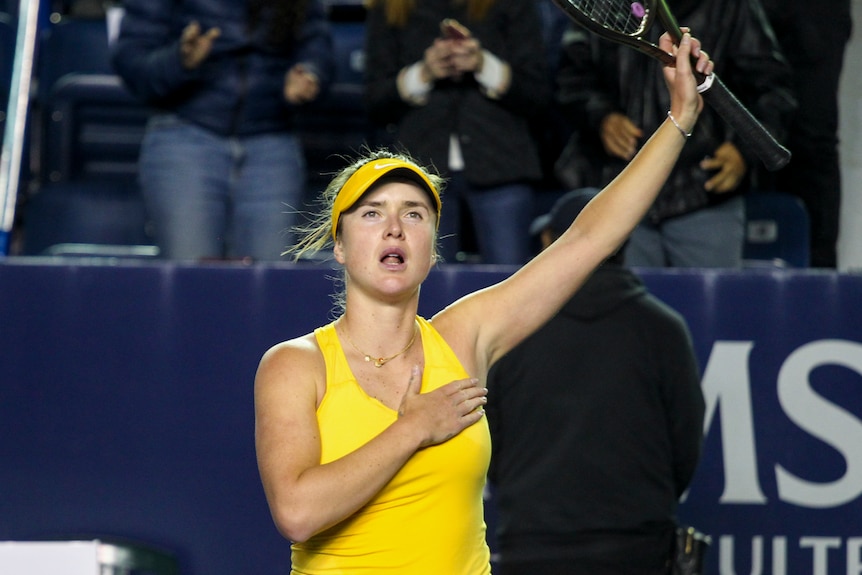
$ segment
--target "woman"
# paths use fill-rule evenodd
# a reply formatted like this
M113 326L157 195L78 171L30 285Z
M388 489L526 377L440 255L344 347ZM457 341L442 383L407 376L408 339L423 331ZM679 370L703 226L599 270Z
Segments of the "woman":
M371 117L383 127L393 126L395 140L423 164L438 166L448 178L447 209L440 226L442 257L448 262L455 261L457 252L462 251L461 204L469 210L482 263L523 265L532 253L528 230L533 212L533 185L543 177L538 152L530 125L551 103L551 87L536 0L375 0L369 2L366 42L366 97Z
M287 242L283 233L295 223L294 215L302 200L305 186L305 163L299 139L293 128L293 116L307 103L317 98L330 79L333 62L331 39L321 0L125 0L122 24L113 55L114 67L133 93L159 110L147 126L139 161L140 182L161 256L170 259L251 258L261 260L278 260Z
M380 153L345 169L327 190L331 208L315 231L296 248L299 253L334 241L333 256L344 267L345 291L343 315L315 332L274 346L262 357L255 383L256 437L260 474L274 520L282 534L293 542L293 574L373 573L477 575L491 572L482 513L482 493L491 445L483 410L486 393L483 382L489 366L550 318L603 260L621 244L649 206L672 167L702 107L691 71L690 54L697 56L697 69L709 73L713 65L687 33L677 54L677 68L666 71L672 95L671 114L623 175L597 196L559 240L507 280L455 302L428 321L417 316L420 287L436 260L436 230L440 213L439 180L404 158ZM662 38L662 48L675 51L668 36Z

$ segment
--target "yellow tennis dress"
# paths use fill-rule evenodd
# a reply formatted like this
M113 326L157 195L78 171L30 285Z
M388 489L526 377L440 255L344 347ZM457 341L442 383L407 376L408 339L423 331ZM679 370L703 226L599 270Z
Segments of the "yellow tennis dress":
M357 513L307 541L292 545L292 573L298 575L343 574L456 575L481 575L490 573L490 554L485 538L482 496L491 450L487 420L483 418L450 440L417 451L383 489ZM321 464L333 461L355 450L376 436L396 420L397 413L365 393L352 375L333 324L315 330L316 339L325 357L327 389L317 413L322 445ZM425 366L422 384L423 393L468 376L452 350L428 321L417 318L424 350Z

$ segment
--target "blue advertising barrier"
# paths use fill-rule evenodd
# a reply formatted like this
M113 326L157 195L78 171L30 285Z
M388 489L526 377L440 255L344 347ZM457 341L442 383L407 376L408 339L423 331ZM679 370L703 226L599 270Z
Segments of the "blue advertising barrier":
M143 262L118 265L53 264L40 260L6 260L0 264L0 541L103 537L142 540L176 553L187 575L283 575L289 571L289 544L277 534L266 507L254 457L252 385L257 362L269 345L307 332L331 318L332 270L310 265L249 266L222 264L187 266ZM649 288L688 319L701 367L707 410L704 455L679 517L713 536L708 572L721 575L862 574L862 276L810 271L641 271ZM506 277L512 269L447 266L433 272L423 287L421 313L427 317L457 297ZM489 503L489 526L493 529L493 502Z

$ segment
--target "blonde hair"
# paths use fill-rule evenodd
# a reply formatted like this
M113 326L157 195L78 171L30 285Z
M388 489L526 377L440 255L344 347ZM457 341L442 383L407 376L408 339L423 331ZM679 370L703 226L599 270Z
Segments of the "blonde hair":
M373 151L368 150L360 157L352 162L336 174L315 202L318 206L316 214L312 216L307 224L301 224L294 227L293 231L300 239L291 247L286 250L282 255L292 255L294 260L298 260L307 255L316 253L328 248L333 244L332 224L332 214L336 199L339 193L345 184L356 171L368 162L384 159L394 159L409 163L418 171L425 175L441 195L445 184L444 179L436 173L420 165L407 154L402 152L395 152L382 148ZM339 223L337 233L341 232Z
M402 27L406 26L409 15L415 7L416 0L365 0L365 5L369 9L383 3L386 22L391 26L398 27ZM484 18L496 0L453 0L453 5L467 5L468 20L473 21L479 21Z

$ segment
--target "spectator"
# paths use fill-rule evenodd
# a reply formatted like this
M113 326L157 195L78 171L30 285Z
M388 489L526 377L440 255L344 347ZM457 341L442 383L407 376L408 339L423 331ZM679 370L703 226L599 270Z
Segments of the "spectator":
M329 80L332 67L332 43L321 0L282 2L275 0L125 0L125 11L113 57L116 69L132 92L160 110L147 127L139 161L142 191L154 225L155 238L163 257L174 259L231 258L278 259L291 240L284 233L293 225L304 194L305 168L300 142L292 129L292 117L302 106L318 97Z
M487 413L494 448L488 480L494 485L498 524L499 574L504 575L653 575L668 575L677 501L690 482L700 455L704 410L697 363L685 319L650 294L640 279L625 267L621 251L603 263L553 319L495 363L489 372ZM534 226L545 248L564 232L596 192L590 189L568 192Z
M793 80L799 103L799 108L790 125L788 144L793 154L790 164L775 174L775 190L793 194L801 198L808 209L811 224L810 243L811 263L812 267L833 268L837 266L837 244L839 236L841 197L841 176L838 145L838 90L846 46L850 38L852 26L850 0L828 0L816 3L799 0L782 1L764 0L764 5L778 39L793 69Z
M452 262L463 248L462 202L469 210L482 263L522 264L529 258L530 246L528 228L532 216L533 184L542 178L542 168L530 122L552 99L538 6L534 0L468 0L460 3L448 0L371 0L367 20L367 100L372 119L380 125L393 127L395 143L423 163L433 165L448 179L446 215L441 223L441 254L444 261ZM449 17L457 21L447 34L441 31L441 22Z
M751 186L751 174L759 161L713 109L708 108L656 203L630 239L625 260L632 266L670 267L741 267L745 227L744 194ZM628 47L589 37L575 28L564 38L560 78L559 99L565 113L572 119L599 168L598 180L587 180L588 185L602 185L621 171L650 132L665 119L667 106L658 62ZM716 73L773 135L782 140L795 103L789 68L780 51L759 0L670 0L669 5L680 22L699 34L705 49L717 63Z

